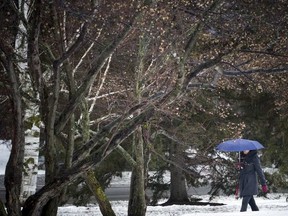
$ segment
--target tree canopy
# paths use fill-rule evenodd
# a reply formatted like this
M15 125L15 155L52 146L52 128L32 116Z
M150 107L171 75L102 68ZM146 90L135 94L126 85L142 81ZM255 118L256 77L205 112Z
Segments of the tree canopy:
M5 175L9 201L6 208L11 215L20 215L19 195L22 170L21 165L25 143L25 136L24 116L32 107L38 109L41 126L46 167L46 185L24 203L22 215L34 215L43 213L43 209L55 202L61 190L86 172L100 163L141 127L148 128L157 128L163 120L163 116L171 113L176 116L198 119L192 127L196 129L201 124L213 131L213 126L222 120L232 129L235 136L241 136L255 128L249 120L259 116L259 123L263 114L271 118L268 128L276 131L286 124L286 92L287 54L287 1L283 0L206 0L188 1L182 0L134 1L130 0L112 1L91 0L75 1L14 0L2 2L0 17L3 22L0 29L1 97L9 96L9 100L3 102L5 106L10 107L13 118L12 153L8 165L10 171ZM68 155L68 146L77 139L81 140L70 155L71 163L69 167L61 168L60 148ZM212 139L203 136L205 130L194 139L199 143L210 142L221 138L211 132ZM85 120L84 109L89 114L91 126L89 130L88 139L84 138L84 126ZM279 126L274 127L272 121L275 116L281 120ZM239 118L234 129L231 120L234 114ZM241 103L241 99L247 95L251 103ZM285 136L281 136L270 142L278 142ZM282 156L277 165L283 164L284 160ZM217 116L217 121L212 120L214 112ZM252 108L256 113L250 112L245 112ZM226 100L219 97L224 94ZM207 89L213 92L208 94Z

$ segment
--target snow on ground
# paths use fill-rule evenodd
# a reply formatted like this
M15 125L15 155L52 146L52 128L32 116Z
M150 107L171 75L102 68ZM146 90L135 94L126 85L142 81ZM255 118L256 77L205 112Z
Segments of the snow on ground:
M0 173L2 176L5 172L6 165L8 161L10 153L10 143L11 142L7 141L0 140Z
M212 202L223 203L226 205L220 206L200 206L180 205L164 206L166 207L158 206L148 206L146 216L226 216L267 216L288 216L288 202L286 202L286 198L288 194L269 194L267 198L259 197L255 197L256 202L260 210L259 212L253 212L249 209L245 212L239 212L241 205L241 200L236 200L231 196L222 196L214 199ZM71 206L59 207L58 216L98 216L102 215L100 211L98 206L95 204L87 207L81 207ZM117 216L123 216L127 215L127 207L128 201L115 201L111 202L113 210L114 210ZM204 201L208 201L208 196L200 196Z
M288 194L273 194L268 194L268 198L260 197L255 198L257 204L260 210L259 212L252 212L249 208L247 212L239 212L241 205L241 200L235 200L233 196L221 196L216 198L211 202L223 203L226 205L220 206L196 206L182 205L164 206L166 207L158 206L148 206L146 216L229 216L288 216L288 202L285 201ZM85 207L84 206L80 207L68 205L63 207L59 207L58 216L102 216L100 211L98 205L95 203ZM0 140L0 174L4 174L5 170L5 167L9 157L10 151L9 145ZM127 211L128 201L111 201L112 207L117 216L127 216ZM124 172L122 178L116 177L113 180L111 185L126 184L130 181L130 172ZM209 200L209 195L195 197L202 198L204 203Z
M247 212L239 212L241 205L241 199L237 200L232 196L223 196L217 197L210 202L223 203L226 205L218 206L198 206L180 205L164 206L166 207L158 206L148 206L146 216L246 216L288 216L288 202L286 202L286 197L288 197L288 194L277 194L268 194L268 198L260 197L255 197L256 202L260 210L259 212L252 212L249 208ZM82 207L70 206L59 207L58 216L102 216L102 215L96 203L94 203L86 207ZM126 216L128 209L128 201L111 201L112 207L117 216ZM122 172L122 178L118 177L113 177L112 182L110 186L125 185L129 184L131 172ZM209 195L203 196L195 196L195 198L202 198L204 203L209 201ZM166 173L165 182L169 182L169 173ZM165 203L165 200L161 201Z

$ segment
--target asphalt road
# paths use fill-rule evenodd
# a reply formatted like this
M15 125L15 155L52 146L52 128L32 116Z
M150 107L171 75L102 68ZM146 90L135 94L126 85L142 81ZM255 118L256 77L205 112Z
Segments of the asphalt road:
M129 195L130 191L129 185L119 185L115 186L108 188L105 189L105 193L109 199L109 200L113 201L120 200L127 200L129 199Z
M113 201L120 200L128 200L129 198L129 192L130 190L127 184L127 186L124 185L119 187L120 186L109 188L108 188L105 190L106 194L109 199L109 200ZM0 189L0 198L4 203L5 201L5 188L1 186Z
M107 196L110 201L124 200L128 200L129 198L129 193L130 191L129 186L122 185L124 186L120 186L108 188L105 191ZM188 190L188 194L193 195L200 195L207 194L208 190L208 188L201 188L199 189L190 189ZM1 187L0 190L0 198L4 203L5 201L5 188ZM151 195L151 191L149 192L148 190L148 195ZM169 194L168 191L166 195L168 198Z
M130 191L129 185L118 185L106 189L105 192L110 201L121 200L128 200ZM199 188L189 188L187 192L189 193L187 194L191 196L196 195L204 195L208 194L209 190L209 187L201 187ZM152 191L148 190L146 192L148 196L152 196ZM168 198L169 196L169 192L168 190L165 194L164 192L164 196Z
M130 189L128 183L127 185L125 184L117 184L105 189L105 192L109 200L113 201L120 200L128 200L129 198ZM191 195L204 195L208 193L209 189L208 187L202 187L200 188L189 188L188 190L188 194ZM4 176L2 175L0 175L0 199L3 201L5 201L5 195L4 180ZM44 180L43 176L39 175L37 181L39 185L38 184L37 188L41 188L44 184ZM151 191L147 191L147 195L149 196L153 194L152 193ZM169 194L168 190L166 194L165 194L168 198Z

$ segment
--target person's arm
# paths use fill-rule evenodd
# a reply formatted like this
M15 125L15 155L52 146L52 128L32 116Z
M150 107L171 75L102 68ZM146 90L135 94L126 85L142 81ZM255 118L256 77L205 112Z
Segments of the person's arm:
M260 159L257 157L259 156L257 156L254 161L254 164L256 172L260 180L261 186L262 184L262 189L264 193L268 192L268 189L266 184L266 180L264 174L264 173L260 164Z
M256 172L260 180L261 185L266 185L266 180L264 174L264 173L260 164L260 161L258 157L259 156L255 157L254 162Z

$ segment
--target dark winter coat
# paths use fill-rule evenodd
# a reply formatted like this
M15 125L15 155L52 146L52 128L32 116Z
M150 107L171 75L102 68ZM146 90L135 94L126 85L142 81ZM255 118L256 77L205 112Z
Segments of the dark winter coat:
M240 170L239 185L240 197L246 196L249 195L257 195L258 193L258 178L259 178L261 185L266 185L266 182L264 174L260 164L260 161L256 150L252 150L246 155L242 154L242 167Z

